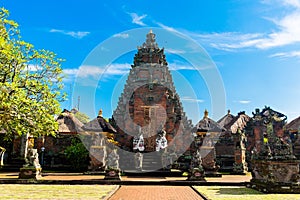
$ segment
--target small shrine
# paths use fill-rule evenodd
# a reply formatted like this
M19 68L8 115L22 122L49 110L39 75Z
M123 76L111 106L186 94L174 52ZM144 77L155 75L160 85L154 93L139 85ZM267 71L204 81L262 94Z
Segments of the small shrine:
M246 141L245 130L247 123L251 118L243 112L239 112L237 116L232 115L228 109L228 113L222 118L217 122L227 130L221 134L218 141L216 145L217 162L220 166L220 171L225 171L230 172L236 174L245 174L248 169L246 161Z
M300 160L300 127L300 117L299 117L286 124L284 128L288 133L290 137L292 144L293 148L293 152L296 157Z
M85 141L85 146L89 148L90 164L89 169L90 173L101 173L105 171L105 179L112 180L120 180L120 171L118 161L119 161L119 157L116 146L117 144L113 139L116 132L112 125L103 118L102 113L102 108L100 110L97 117L84 125L82 129L86 132L84 133L91 137Z
M66 148L72 144L72 140L78 136L78 134L83 132L82 128L83 124L81 121L76 118L73 112L65 109L57 116L56 120L58 124L58 128L56 136L48 135L49 136L43 135L35 139L36 145L41 157L41 164L44 169L59 169L61 170L66 169L70 169L71 164L66 157L64 152Z
M202 159L202 165L204 169L207 176L212 175L217 175L218 173L219 167L216 163L216 155L215 144L217 143L219 136L226 130L222 127L216 122L208 117L208 112L209 111L205 110L203 119L199 121L195 128L194 127L193 132L195 132L195 141L196 151L200 150L200 154Z
M253 112L253 116L247 125L247 154L249 155L250 159L252 177L251 181L252 187L265 192L292 193L300 193L299 178L299 160L297 160L292 151L292 145L289 139L289 135L284 131L284 127L287 117L281 113L273 110L269 107L265 107L261 112L258 108Z

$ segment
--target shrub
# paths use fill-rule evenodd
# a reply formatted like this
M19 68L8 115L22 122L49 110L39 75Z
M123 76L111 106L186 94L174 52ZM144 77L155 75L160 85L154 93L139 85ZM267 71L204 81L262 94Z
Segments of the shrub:
M87 169L89 162L89 153L88 151L80 139L81 138L75 137L77 138L73 138L71 142L71 146L67 147L65 151L66 157L71 165L73 166L70 168L74 171L82 171L87 170Z

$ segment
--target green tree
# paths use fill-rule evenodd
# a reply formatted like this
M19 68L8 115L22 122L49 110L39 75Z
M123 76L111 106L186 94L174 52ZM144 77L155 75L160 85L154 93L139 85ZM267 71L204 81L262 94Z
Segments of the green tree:
M9 12L5 9L0 7L0 103L0 130L6 132L6 139L12 138L14 134L25 134L29 133L35 136L42 134L54 134L58 129L58 125L53 116L60 113L60 108L59 101L63 100L64 96L61 92L63 75L61 67L62 59L57 58L54 53L43 49L39 50L34 49L33 45L22 40L18 28L18 24L12 20L8 20Z
M74 107L71 111L78 120L84 124L90 121L90 117L86 114L76 110Z

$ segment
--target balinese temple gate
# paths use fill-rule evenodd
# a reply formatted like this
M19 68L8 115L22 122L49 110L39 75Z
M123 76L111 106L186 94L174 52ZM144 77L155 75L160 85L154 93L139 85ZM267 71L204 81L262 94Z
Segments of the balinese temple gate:
M111 124L116 128L117 132L114 139L118 142L120 149L120 168L123 170L136 170L151 171L169 167L173 160L176 159L188 150L193 140L191 132L192 128L192 123L187 118L185 114L179 97L174 86L171 74L168 68L168 64L165 57L164 50L159 48L155 40L155 34L150 31L147 35L146 41L142 46L138 47L138 50L134 57L134 61L124 88L112 117Z

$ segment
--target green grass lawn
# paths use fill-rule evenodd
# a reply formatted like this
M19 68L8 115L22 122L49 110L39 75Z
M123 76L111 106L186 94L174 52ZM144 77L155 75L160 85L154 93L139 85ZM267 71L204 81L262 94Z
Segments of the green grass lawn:
M203 194L207 197L212 200L238 200L236 199L245 200L296 200L300 199L300 194L265 194L255 190L248 188L244 187L232 186L194 186L199 192Z
M41 199L60 199L64 200L75 199L86 199L90 200L97 199L103 199L114 190L119 186L111 185L33 185L21 184L23 185L11 184L2 184L0 187L0 199Z

